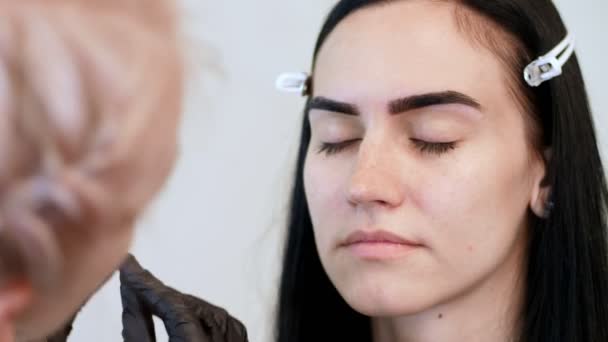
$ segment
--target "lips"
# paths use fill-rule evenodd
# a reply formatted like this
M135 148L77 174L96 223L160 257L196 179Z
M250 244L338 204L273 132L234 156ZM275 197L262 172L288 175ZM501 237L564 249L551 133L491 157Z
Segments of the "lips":
M424 245L418 241L410 239L404 237L388 231L365 231L359 230L349 235L340 245L340 249L348 252L359 260L363 260L367 262L383 262L401 259L409 256L417 251L421 250Z
M342 246L349 246L359 244L390 244L405 245L415 247L419 247L424 246L420 243L387 231L377 230L379 231L370 231L368 232L360 230L355 232L354 232L347 237L341 245Z

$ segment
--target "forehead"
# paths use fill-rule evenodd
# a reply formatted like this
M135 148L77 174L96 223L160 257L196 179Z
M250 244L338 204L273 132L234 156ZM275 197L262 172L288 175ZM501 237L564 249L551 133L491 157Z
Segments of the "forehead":
M494 54L474 43L457 25L455 14L456 4L445 1L406 0L388 3L363 9L352 14L339 23L327 39L320 51L316 63L313 82L315 95L331 96L344 101L382 101L411 94L447 90L460 91L476 97L481 101L491 96L508 96L505 67Z

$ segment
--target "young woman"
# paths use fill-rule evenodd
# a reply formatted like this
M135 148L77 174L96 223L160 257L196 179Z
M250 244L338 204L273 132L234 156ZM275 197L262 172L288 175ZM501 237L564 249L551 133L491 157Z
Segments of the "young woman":
M411 342L430 341L476 341L559 342L608 340L608 258L606 242L606 209L608 193L585 88L576 56L571 55L573 40L550 0L473 0L451 1L407 0L342 0L334 7L323 26L315 48L311 76L286 81L301 85L307 96L282 272L276 331L278 342L335 341Z

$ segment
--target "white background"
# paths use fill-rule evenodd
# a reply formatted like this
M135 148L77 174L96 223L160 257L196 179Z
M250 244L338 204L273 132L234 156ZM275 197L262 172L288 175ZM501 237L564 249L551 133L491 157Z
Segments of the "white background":
M275 299L288 193L298 140L303 99L299 96L279 93L274 90L274 79L282 71L308 71L314 42L323 18L335 1L327 0L274 0L236 1L182 0L185 30L189 39L190 83L182 130L180 159L172 178L159 199L142 219L133 251L142 263L164 281L181 290L201 297L226 308L246 324L252 342L269 341ZM577 36L577 51L586 78L604 156L608 151L608 98L604 84L608 79L608 38L608 2L604 0L561 0L556 2L569 27ZM79 315L70 342L121 342L121 309L118 281L116 275L92 299ZM161 332L159 341L167 340Z

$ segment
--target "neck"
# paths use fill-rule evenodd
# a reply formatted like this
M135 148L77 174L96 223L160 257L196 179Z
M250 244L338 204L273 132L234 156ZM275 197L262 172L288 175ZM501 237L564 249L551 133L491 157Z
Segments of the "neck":
M372 318L373 342L454 342L458 341L479 342L493 341L498 342L511 342L516 340L523 303L524 287L524 279L520 275L525 273L523 251L515 251L496 271L475 287L447 301L423 311L411 315L395 317L380 317Z
M15 339L14 334L14 330L12 326L12 324L8 319L2 318L0 316L0 341L13 342Z
M71 236L61 243L60 247L65 257L61 266L66 271L62 273L57 285L45 293L40 294L34 297L32 303L16 322L15 327L17 341L36 341L45 340L47 336L61 328L72 315L105 283L118 267L124 258L133 238L133 229L129 226L124 228L111 227L115 230L110 234L105 234L102 227L96 227L96 231L102 232L101 234L86 236Z

